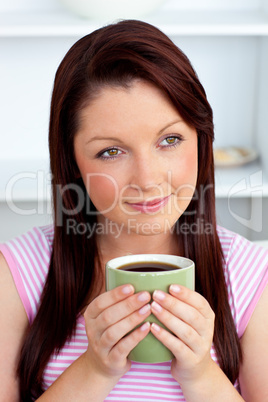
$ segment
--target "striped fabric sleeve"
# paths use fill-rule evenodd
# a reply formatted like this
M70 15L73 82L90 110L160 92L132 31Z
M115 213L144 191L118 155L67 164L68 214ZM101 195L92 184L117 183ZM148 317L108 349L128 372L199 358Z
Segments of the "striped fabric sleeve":
M44 227L34 228L28 232L3 244L0 244L0 249L6 260L11 272L17 289L27 314L30 324L32 322L36 314L40 299L41 294L44 286L49 266L51 251L52 227L50 226Z
M227 286L228 288L230 305L235 318L237 328L238 336L242 337L257 304L268 282L268 250L261 247L236 234L226 231L223 243L223 250L228 242L228 251L226 254L226 267L228 274Z

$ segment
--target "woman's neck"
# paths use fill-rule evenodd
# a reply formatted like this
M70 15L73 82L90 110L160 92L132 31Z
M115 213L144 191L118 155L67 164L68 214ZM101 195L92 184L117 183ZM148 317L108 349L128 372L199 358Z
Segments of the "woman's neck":
M101 258L104 264L110 259L129 254L166 254L183 255L183 247L180 239L176 234L170 231L162 233L147 235L143 235L132 232L126 232L122 229L121 233L117 232L117 233L109 231L104 234L101 234L97 236L98 247Z

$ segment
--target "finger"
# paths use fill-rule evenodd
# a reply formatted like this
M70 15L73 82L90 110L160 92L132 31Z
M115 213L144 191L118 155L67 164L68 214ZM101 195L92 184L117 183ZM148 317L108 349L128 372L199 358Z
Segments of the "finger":
M172 352L175 357L179 360L189 359L193 354L192 350L183 342L172 334L166 330L155 323L152 323L150 329L153 335L165 346Z
M200 337L196 330L191 326L176 317L171 313L156 302L154 301L151 305L152 312L161 323L167 328L178 338L187 346L194 352L198 352L199 349Z
M168 311L178 318L186 323L192 327L201 335L204 331L204 326L206 321L199 311L187 304L168 294L161 291L155 291L153 294L153 298L157 303L155 307L159 306L158 309L160 311L161 306L167 311Z
M100 313L110 306L117 303L122 300L128 297L132 294L134 294L134 287L130 284L125 284L127 285L122 285L104 293L103 293L94 299L87 308L84 314L85 318L94 319L99 316Z
M120 340L111 350L110 355L113 359L117 360L125 356L127 357L133 348L138 345L138 343L142 341L147 335L150 331L150 323L148 322L144 322L140 327L136 329L128 335Z
M126 317L130 315L135 311L139 310L147 303L151 300L151 296L149 292L143 291L145 292L140 292L129 297L109 307L101 313L99 315L96 320L96 325L101 333L109 327L122 320Z
M164 292L160 291L155 291L153 294L153 299L159 303L163 307L177 317L195 329L201 336L205 336L207 332L207 328L214 329L214 314L210 308L210 311L205 318L200 310L184 301L181 300ZM199 295L201 304L204 298L198 294L197 295L197 299Z
M197 292L183 286L175 284L174 284L169 287L169 290L170 294L182 301L191 306L197 310L206 318L210 319L214 314L208 302L202 295Z
M185 321L195 328L200 335L209 340L213 338L215 318L215 314L207 300L201 295L199 293L182 286L175 285L171 285L169 290L172 295L179 300L194 308L188 311L188 322L184 316ZM204 317L205 321L202 319Z
M126 317L120 321L106 329L100 337L100 341L104 349L109 350L123 338L135 328L141 324L151 313L151 307L149 303L137 311Z

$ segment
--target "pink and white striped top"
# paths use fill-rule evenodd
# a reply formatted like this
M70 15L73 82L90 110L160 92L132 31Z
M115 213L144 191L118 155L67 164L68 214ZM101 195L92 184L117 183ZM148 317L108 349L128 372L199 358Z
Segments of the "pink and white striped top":
M229 295L229 301L239 337L242 336L258 301L268 281L268 251L255 245L238 235L219 227L218 232L224 253L225 263L224 271ZM52 249L53 233L53 226L46 226L33 229L27 233L4 244L0 245L0 250L3 254L10 268L18 291L31 324L35 316L47 273ZM171 362L156 364L142 364L133 362L131 368L120 380L104 401L142 402L185 401L180 386L172 377L170 371ZM58 355L52 355L46 367L43 377L45 390L52 384L63 371L87 349L87 339L83 317L81 315L77 322L76 334L63 348ZM213 359L217 361L215 350L212 345L211 354ZM239 385L237 381L235 386L239 391Z

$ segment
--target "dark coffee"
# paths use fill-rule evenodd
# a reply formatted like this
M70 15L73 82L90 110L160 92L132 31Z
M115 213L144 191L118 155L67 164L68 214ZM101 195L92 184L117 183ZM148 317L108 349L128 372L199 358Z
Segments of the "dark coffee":
M161 262L163 263L157 262L135 262L137 263L132 263L126 264L118 268L118 269L126 271L137 272L160 272L174 270L181 268L172 264Z

